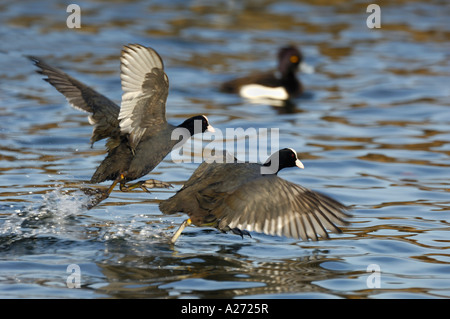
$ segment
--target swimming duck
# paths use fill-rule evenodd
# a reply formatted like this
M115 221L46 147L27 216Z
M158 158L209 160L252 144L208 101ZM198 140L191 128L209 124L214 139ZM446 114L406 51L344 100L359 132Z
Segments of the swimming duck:
M302 54L295 46L288 46L280 49L278 53L278 66L276 70L262 73L258 73L235 79L226 82L221 85L221 91L227 93L234 93L249 99L260 99L289 100L298 97L303 93L303 88L301 83L297 78L296 73L303 59Z

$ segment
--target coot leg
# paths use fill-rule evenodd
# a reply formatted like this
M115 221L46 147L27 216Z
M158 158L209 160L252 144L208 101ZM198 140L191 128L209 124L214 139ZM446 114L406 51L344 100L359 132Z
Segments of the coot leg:
M184 229L188 226L192 224L191 219L188 219L184 221L183 222L173 236L170 241L170 243L174 244L181 234Z
M83 189L84 192L92 197L87 207L89 209L93 208L105 199L109 197L115 186L120 182L120 191L127 192L135 188L139 187L147 192L151 192L147 189L154 188L168 188L173 187L171 184L153 179L145 181L141 181L133 184L129 186L125 185L124 179L124 175L122 173L111 185L106 191L98 189L93 190L91 189Z

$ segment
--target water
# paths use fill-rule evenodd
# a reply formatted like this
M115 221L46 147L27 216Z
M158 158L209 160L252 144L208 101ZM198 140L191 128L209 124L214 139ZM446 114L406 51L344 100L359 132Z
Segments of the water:
M77 1L82 10L81 29L66 28L66 3L47 1L7 1L1 5L0 92L0 137L0 298L235 298L450 298L449 154L450 150L449 68L450 46L449 6L445 1L393 2L382 6L382 28L370 30L366 25L368 1L333 2L251 1L177 1L131 2ZM90 149L91 128L84 114L72 109L57 91L44 82L24 55L36 54L116 101L120 102L119 55L122 44L137 43L152 46L162 55L171 84L167 112L170 122L178 123L188 116L205 113L216 128L280 128L280 146L296 148L307 169L282 171L280 177L325 193L353 207L352 223L328 241L306 242L254 233L252 239L220 233L213 229L188 227L174 248L166 243L185 215L163 216L158 209L158 202L171 196L189 177L198 163L174 163L169 155L150 176L173 183L176 189L126 193L117 190L97 208L85 210L87 198L81 191L105 154L102 141ZM316 72L300 76L308 92L290 109L251 103L216 90L222 81L247 72L272 68L277 48L289 42L301 45L306 61ZM68 265L79 265L81 288L68 289ZM368 266L375 265L380 272L372 272Z

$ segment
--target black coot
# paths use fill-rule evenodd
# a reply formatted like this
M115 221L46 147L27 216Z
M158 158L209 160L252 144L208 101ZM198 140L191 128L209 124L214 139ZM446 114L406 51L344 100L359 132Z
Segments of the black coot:
M178 128L184 128L190 136L207 130L214 131L210 125L206 116L200 115L188 119L178 126L173 126L166 121L165 108L169 85L169 80L164 70L163 61L157 52L151 48L136 44L131 44L123 48L121 56L121 81L123 93L120 107L110 100L96 91L59 70L46 64L40 58L28 57L41 69L37 72L48 77L44 79L51 84L64 95L72 106L83 111L90 112L89 121L94 127L91 139L92 144L100 139L108 138L106 145L108 154L91 178L91 183L98 183L108 180L115 180L106 193L102 195L99 201L107 197L117 183L120 183L120 188L123 192L138 187L145 189L156 187L169 187L170 184L155 180L141 181L129 186L126 183L144 176L154 169L181 140L182 135L175 135L181 139L172 139L172 132Z
M302 54L295 46L288 46L280 49L278 53L278 65L277 70L263 73L259 73L231 80L222 84L221 89L222 92L239 94L243 97L251 99L263 99L288 100L299 96L303 93L302 83L296 78L296 73L302 61Z
M240 235L249 235L248 231L261 232L272 235L285 236L303 240L323 238L328 238L327 230L337 233L342 231L334 224L345 225L345 218L350 217L346 213L347 207L335 200L327 196L287 181L277 176L279 170L289 167L303 167L294 150L286 148L271 155L265 164L249 163L241 163L236 160L223 163L202 163L179 191L172 197L160 203L160 210L165 214L172 214L178 212L185 212L190 217L181 226L171 239L172 244L176 241L184 228L191 223L198 226L210 226L215 227L222 231L232 231Z

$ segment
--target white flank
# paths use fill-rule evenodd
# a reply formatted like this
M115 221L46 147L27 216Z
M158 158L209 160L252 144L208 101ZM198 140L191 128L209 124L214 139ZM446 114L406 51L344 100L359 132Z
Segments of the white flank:
M256 84L248 84L250 85L245 85L241 87L240 92L239 92L242 97L250 99L255 99L268 98L278 100L287 100L289 96L287 92L283 87L279 87L271 88Z

